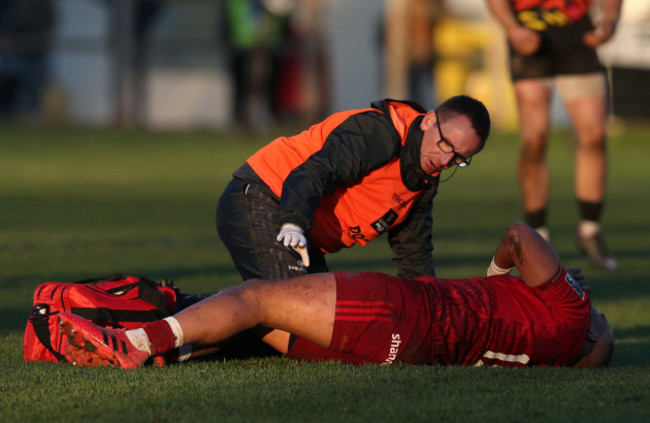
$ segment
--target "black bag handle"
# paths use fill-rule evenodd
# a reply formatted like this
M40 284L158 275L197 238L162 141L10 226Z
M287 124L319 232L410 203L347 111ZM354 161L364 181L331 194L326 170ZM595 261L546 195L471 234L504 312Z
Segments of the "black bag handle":
M157 308L160 312L166 316L172 315L174 311L170 311L165 300L164 293L157 288L161 285L146 277L139 277L139 294L138 298L148 303Z

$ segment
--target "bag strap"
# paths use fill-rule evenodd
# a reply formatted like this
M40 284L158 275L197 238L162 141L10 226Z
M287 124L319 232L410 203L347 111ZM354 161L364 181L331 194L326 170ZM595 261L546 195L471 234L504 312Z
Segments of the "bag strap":
M146 277L139 277L139 294L138 298L150 304L160 310L164 315L169 316L173 314L173 311L170 311L165 300L164 293L158 289L161 286L154 281Z
M72 307L70 311L87 319L114 323L123 322L149 322L161 319L173 314L169 309L163 292L158 288L161 286L154 281L146 277L139 277L138 282L128 286L130 288L138 286L138 299L147 303L154 307L154 309L148 310L113 309L102 307ZM119 287L120 290L126 287Z
M64 355L55 350L52 346L51 342L49 324L49 318L59 312L49 313L49 308L45 308L45 313L41 312L42 308L37 308L40 306L34 306L30 312L30 316L29 320L39 341L45 347L54 355L59 362L65 362L67 361Z
M145 310L113 309L102 307L71 307L70 312L89 320L118 324L121 322L138 322L143 323L155 321L169 316L157 309Z

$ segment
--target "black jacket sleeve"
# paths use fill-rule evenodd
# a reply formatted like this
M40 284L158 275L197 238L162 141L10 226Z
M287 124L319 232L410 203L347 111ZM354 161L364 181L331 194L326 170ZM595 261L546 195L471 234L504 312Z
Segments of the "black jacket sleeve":
M390 230L388 234L388 240L393 252L393 261L397 269L397 276L409 278L427 275L435 276L435 271L432 253L434 248L432 241L433 213L432 214L433 199L437 191L437 186L433 186L424 192L415 205L406 220L396 227Z
M284 183L277 217L282 225L289 222L297 224L307 232L312 229L315 211L318 207L323 196L330 194L342 186L350 186L364 175L382 165L399 154L401 146L398 134L387 118L379 112L370 111L351 116L328 135L323 147L290 173Z

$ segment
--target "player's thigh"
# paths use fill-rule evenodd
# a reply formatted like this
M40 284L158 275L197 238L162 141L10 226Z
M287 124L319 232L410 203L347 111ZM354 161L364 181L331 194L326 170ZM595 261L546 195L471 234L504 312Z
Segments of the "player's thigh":
M578 137L578 142L593 143L600 143L604 137L605 127L607 88L607 83L604 72L576 75L563 75L557 77L557 85L571 118Z
M228 250L238 271L244 280L256 278L276 280L305 274L307 270L297 264L301 257L294 250L287 248L276 240L276 236L279 231L279 224L274 217L278 206L278 199L265 187L259 184L254 184L235 178L227 187L221 197L217 209L216 219L218 232L222 242ZM320 263L317 259L318 254L314 253L315 263Z
M268 345L276 351L284 355L287 355L290 349L291 337L292 335L288 332L282 330L276 329L271 330L262 337L262 341Z
M302 337L316 343L321 346L328 347L331 339L335 317L336 295L336 281L334 275L330 273L317 273L279 281L253 281L247 282L255 292L255 297L262 313L261 324L268 327L285 331Z
M550 110L550 106L552 94L552 84L550 79L545 78L543 79L527 79L519 80L514 83L514 88L519 112L520 124L522 138L524 142L539 142L547 137L549 128Z
M254 228L255 224L253 215L251 211L251 204L245 192L246 188L249 184L245 181L235 178L228 185L219 199L216 214L216 225L219 236L223 244L228 250L243 280L254 278L261 278L265 276L259 263L257 254L259 242Z

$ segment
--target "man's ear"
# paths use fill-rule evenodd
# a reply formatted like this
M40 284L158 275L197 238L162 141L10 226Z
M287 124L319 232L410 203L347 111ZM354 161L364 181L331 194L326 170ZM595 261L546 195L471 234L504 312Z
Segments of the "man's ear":
M425 131L431 127L436 121L436 116L435 112L431 110L426 113L420 125L422 130Z

